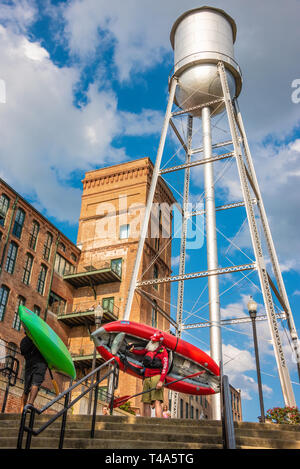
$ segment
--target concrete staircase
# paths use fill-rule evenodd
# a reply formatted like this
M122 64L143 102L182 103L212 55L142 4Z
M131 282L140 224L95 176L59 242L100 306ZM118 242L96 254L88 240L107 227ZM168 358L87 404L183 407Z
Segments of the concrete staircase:
M166 449L170 450L177 449L222 449L222 434L221 423L216 421L170 420L130 416L126 417L114 416L97 416L94 440L90 438L91 417L84 415L68 416L64 445L64 449ZM277 425L248 423L235 423L237 445L238 449L256 449L260 448L281 449L300 449L300 426ZM20 414L0 414L0 449L16 449L20 418ZM56 422L38 437L32 437L31 449L58 449L60 422ZM50 417L50 416L36 417L35 430ZM25 433L24 444L26 439Z
M264 424L245 422L235 422L235 429L236 445L237 449L300 449L300 425L292 425Z

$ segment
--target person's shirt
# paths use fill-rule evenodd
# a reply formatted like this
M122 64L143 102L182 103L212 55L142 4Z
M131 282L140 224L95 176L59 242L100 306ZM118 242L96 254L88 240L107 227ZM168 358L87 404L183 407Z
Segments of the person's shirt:
M162 364L162 368L147 368L146 366L144 376L147 377L155 376L159 374L161 375L160 380L163 383L168 372L169 364L168 353L166 349L163 345L160 345L157 350L153 352L149 352L146 348L137 350L133 349L132 353L136 354L137 355L144 355L148 354L154 356L160 360Z
M27 362L31 364L39 363L41 362L46 363L46 361L43 356L39 351L30 338L26 335L21 341L20 343L20 347L21 353L24 357L26 361Z

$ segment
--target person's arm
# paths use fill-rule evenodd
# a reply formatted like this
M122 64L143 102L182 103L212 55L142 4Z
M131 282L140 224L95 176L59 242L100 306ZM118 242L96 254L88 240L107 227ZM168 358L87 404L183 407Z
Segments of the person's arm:
M162 360L162 365L163 365L161 374L160 379L157 385L157 388L160 389L163 385L163 383L167 374L169 366L168 354L165 348L164 350Z
M34 345L32 341L26 336L21 340L20 347L21 354L26 358L33 352L35 346Z
M143 355L148 351L144 348L145 349L135 349L135 347L133 346L128 350L132 353L136 355Z

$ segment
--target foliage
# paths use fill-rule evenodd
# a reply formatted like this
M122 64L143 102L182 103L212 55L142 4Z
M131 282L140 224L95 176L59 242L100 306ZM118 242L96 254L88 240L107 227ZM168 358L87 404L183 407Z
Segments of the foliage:
M297 407L290 407L286 406L282 408L280 407L275 407L271 409L268 410L266 414L266 419L270 419L273 423L284 424L300 424L300 412Z
M127 401L127 402L120 406L118 407L123 410L124 410L124 411L129 413L135 415L135 411L131 408L131 404L130 401Z

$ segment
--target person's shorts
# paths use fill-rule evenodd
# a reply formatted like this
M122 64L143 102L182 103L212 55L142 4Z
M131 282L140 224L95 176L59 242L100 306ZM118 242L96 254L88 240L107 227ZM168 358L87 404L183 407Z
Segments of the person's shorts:
M40 387L45 378L45 376L47 368L47 364L45 363L40 362L29 366L26 366L25 371L24 394L29 394L30 390L33 385L39 387Z
M151 404L153 402L157 400L163 402L164 398L164 392L163 388L162 388L158 390L156 389L150 392L148 392L142 395L142 402ZM144 379L143 387L143 391L147 391L153 388L155 388L160 378L160 375L154 375L156 376L149 377Z

